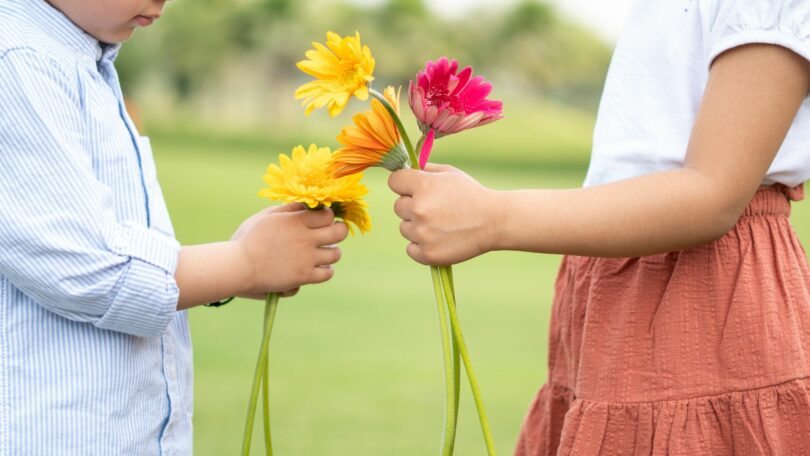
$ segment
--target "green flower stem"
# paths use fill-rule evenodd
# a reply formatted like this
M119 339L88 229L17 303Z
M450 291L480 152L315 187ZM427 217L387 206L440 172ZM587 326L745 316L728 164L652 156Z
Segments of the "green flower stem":
M250 397L245 429L243 437L242 451L241 456L249 456L256 409L260 385L267 372L269 342L279 297L279 293L268 293L265 302L264 328L260 351L254 375L254 378ZM267 441L267 455L272 454L271 447ZM269 429L269 421L265 421L265 426ZM265 436L269 439L269 431L266 431ZM264 381L266 384L267 380L265 377Z
M460 399L460 358L458 341L453 331L452 338L453 366L454 394L455 405L454 410L456 427L457 426L458 420L458 415ZM451 292L453 298L453 302L456 303L452 270L452 266L447 266L446 268L449 279L450 292Z
M392 117L396 125L410 158L412 168L418 169L418 159L408 135L397 112L384 96L376 90L369 88L369 93L375 98L380 101Z
M272 456L272 444L270 424L269 405L269 346L267 356L265 359L265 363L262 382L263 419L264 440L265 446L266 456ZM272 326L274 315L270 317L269 322L265 318L265 324L263 328L263 332L268 332L268 324ZM272 312L274 313L277 306L273 306Z
M456 382L451 368L452 360L452 352L450 339L451 335L448 326L448 319L445 307L446 306L442 292L441 276L438 267L432 266L430 268L433 284L434 291L438 312L442 344L445 375L445 393L446 400L445 423L441 456L452 456L454 451L455 436L457 417L457 406L458 400Z
M483 435L489 456L495 456L496 453L485 409L475 373L474 373L470 357L461 329L456 310L454 294L452 288L452 279L447 267L439 267L446 301L449 313L451 326L458 344L460 354L464 364L479 418Z

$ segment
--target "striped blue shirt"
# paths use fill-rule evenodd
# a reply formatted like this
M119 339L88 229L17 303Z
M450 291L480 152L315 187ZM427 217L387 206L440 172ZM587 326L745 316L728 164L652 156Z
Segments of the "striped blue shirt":
M0 5L0 456L37 455L183 455L192 453L192 356L185 312L175 312L179 292L174 277L179 249L157 180L149 140L139 135L126 113L113 61L119 46L101 44L43 0L1 0Z

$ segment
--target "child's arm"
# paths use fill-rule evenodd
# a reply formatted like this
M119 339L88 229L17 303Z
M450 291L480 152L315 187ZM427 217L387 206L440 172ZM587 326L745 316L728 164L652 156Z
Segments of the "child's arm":
M268 292L289 292L304 284L323 282L330 279L335 271L330 267L340 259L341 251L334 245L346 238L348 231L344 223L333 223L334 217L331 210L308 211L299 205L292 204L272 208L262 211L246 221L231 241L182 247L175 277L180 291L178 310L236 295L260 298Z
M287 292L301 284L327 280L333 271L318 267L336 262L340 252L335 248L321 248L340 241L347 235L344 224L332 224L332 212L300 211L291 206L265 210L245 223L231 242L181 248L175 239L135 221L118 220L115 204L144 204L140 193L117 193L97 177L94 161L99 159L88 151L86 105L73 68L34 49L19 48L0 55L0 247L0 275L18 291L47 310L74 321L91 323L99 328L139 336L160 336L175 316L175 310L237 294L256 296L269 291ZM125 163L119 155L105 172L118 166L137 174L137 162Z
M401 232L409 240L408 253L417 261L428 264L454 264L491 250L516 250L594 256L622 257L654 254L696 246L719 238L731 229L763 179L810 87L810 63L785 48L766 45L748 45L728 51L715 60L688 147L685 167L681 169L654 173L609 184L574 190L525 190L502 192L488 190L455 168L438 166L423 172L404 170L394 173L389 180L390 188L401 195L394 210L402 219Z

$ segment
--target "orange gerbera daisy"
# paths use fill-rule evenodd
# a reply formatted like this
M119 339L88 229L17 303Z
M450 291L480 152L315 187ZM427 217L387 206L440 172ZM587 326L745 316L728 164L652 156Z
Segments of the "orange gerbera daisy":
M343 146L334 153L332 169L337 177L349 175L361 172L370 166L381 166L389 170L394 171L402 168L408 163L408 156L393 118L381 102L376 99L371 99L371 110L357 114L352 118L354 125L345 127L336 138ZM384 96L398 114L399 111L399 92L389 85L384 91Z

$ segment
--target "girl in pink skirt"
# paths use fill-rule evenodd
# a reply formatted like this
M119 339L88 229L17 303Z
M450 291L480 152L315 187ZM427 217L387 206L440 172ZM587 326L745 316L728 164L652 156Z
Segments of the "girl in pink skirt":
M530 407L514 454L521 456L558 455L810 455L810 276L805 253L789 223L790 203L803 199L802 184L810 175L810 2L803 0L638 0L613 56L598 114L590 168L583 189L491 191L454 167L434 165L424 171L402 170L391 175L389 186L401 196L395 204L409 255L423 264L455 264L495 249L565 254L556 284L550 332L548 381Z

